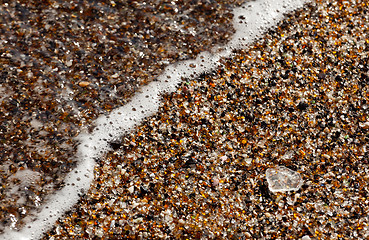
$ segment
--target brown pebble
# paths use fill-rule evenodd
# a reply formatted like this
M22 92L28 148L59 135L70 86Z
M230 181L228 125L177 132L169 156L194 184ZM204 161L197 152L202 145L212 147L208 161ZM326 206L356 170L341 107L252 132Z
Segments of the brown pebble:
M91 82L84 81L80 82L79 81L79 86L82 87L86 87L91 84L89 83Z

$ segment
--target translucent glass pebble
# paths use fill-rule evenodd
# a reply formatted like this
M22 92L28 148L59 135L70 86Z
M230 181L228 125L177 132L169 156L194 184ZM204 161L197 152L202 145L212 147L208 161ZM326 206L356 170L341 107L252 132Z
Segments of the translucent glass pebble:
M296 191L300 188L303 183L303 181L300 174L299 173L287 168L283 166L278 166L276 167L267 169L266 172L266 177L268 184L269 190L272 192L277 192Z

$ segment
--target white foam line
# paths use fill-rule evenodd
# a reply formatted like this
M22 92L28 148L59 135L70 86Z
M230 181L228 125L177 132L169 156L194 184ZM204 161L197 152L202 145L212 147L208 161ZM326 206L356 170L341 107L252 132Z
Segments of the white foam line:
M202 73L213 69L220 64L219 59L223 57L227 57L232 54L232 50L242 48L259 37L269 28L278 23L282 18L284 14L303 6L306 0L260 0L254 2L246 3L241 7L234 10L234 25L236 32L227 45L222 48L213 49L212 53L208 52L203 52L194 60L185 61L170 65L167 67L162 75L158 77L158 81L152 82L146 86L142 87L140 91L135 95L129 103L112 111L108 116L100 116L96 121L97 127L92 134L84 134L79 137L81 143L77 150L78 166L66 176L65 186L47 199L38 212L34 213L34 219L29 216L25 219L26 226L19 231L7 229L4 234L0 235L0 239L10 240L31 239L37 239L41 238L43 233L50 229L57 219L74 206L80 198L80 194L89 189L93 179L93 172L95 165L95 159L99 158L110 149L108 143L118 138L130 131L146 117L150 116L157 112L160 102L160 94L163 92L174 92L183 78L192 78ZM240 20L239 16L243 16L243 23L239 23Z

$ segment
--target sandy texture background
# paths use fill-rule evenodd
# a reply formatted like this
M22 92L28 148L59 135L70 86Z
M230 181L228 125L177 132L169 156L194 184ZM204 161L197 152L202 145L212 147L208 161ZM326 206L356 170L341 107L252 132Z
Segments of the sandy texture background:
M368 97L368 64L369 38L368 3L364 1L318 1L307 5L303 9L288 15L279 25L249 47L238 51L230 58L222 60L222 65L211 73L205 73L197 78L185 80L176 93L165 95L159 113L148 119L135 131L112 144L113 150L97 162L93 187L81 199L75 208L58 221L53 229L43 239L280 239L368 239L368 145L369 140ZM59 86L60 91L70 91L78 110L78 94L86 94L91 104L91 117L76 117L81 123L70 117L76 129L82 129L82 118L87 123L100 113L97 109L109 103L90 95L95 92L99 96L104 93L97 86L114 86L114 73L128 71L125 67L109 68L97 61L96 66L104 66L102 73L108 80L98 84L88 78L88 71L99 69L93 65L78 76L73 85ZM270 193L265 177L265 170L279 164L301 173L304 183L299 191L288 193ZM188 52L197 45L198 52L224 40L232 33L230 15L224 10L224 22L206 27L218 26L224 30L211 35L214 41L193 43L188 34L181 40ZM17 108L39 108L39 104L21 105L20 97L3 97L2 103L9 119L16 119ZM197 5L212 6L211 20L223 9L230 9L224 2L183 2L183 11ZM6 173L3 185L10 184L9 177L25 166L14 161L23 158L8 157L9 166L4 163ZM4 94L18 94L14 86L28 81L7 77L9 84L5 86ZM17 145L9 145L15 142L23 146L26 139L12 140L10 132L5 138L4 151L13 152ZM24 71L18 71L22 63L20 59L11 61L13 65L2 64L21 76L28 77ZM44 125L50 124L58 131L63 128L46 120L42 126L47 138L51 136ZM46 155L39 161L40 169L54 158ZM10 211L22 216L18 209L2 208L4 219ZM77 67L78 54L71 49L73 63L69 68ZM87 34L80 34L87 42L78 49L88 50ZM32 117L18 122L24 124L28 130ZM147 68L160 62L155 59L157 53L153 53L153 58ZM48 171L26 166L46 176ZM34 190L33 196L39 196L45 185L40 185L42 190ZM160 11L161 6L153 4L151 11ZM106 4L103 12L116 7ZM134 53L135 43L126 50ZM97 34L108 29L96 27ZM163 4L164 12L171 12L167 5ZM11 78L21 82L11 86ZM169 62L182 58L176 54ZM109 55L103 51L100 55L103 59ZM109 13L100 16L108 20ZM55 71L50 70L48 76L53 76ZM74 153L68 148L64 154ZM177 38L168 37L170 43ZM69 38L63 35L58 41ZM152 76L148 69L144 74ZM126 80L122 86L130 86ZM140 17L135 14L131 21ZM124 103L119 101L108 106ZM43 85L45 90L53 88ZM69 16L73 20L73 10ZM10 99L17 100L13 105ZM12 59L2 58L6 62ZM65 77L69 81L75 78Z

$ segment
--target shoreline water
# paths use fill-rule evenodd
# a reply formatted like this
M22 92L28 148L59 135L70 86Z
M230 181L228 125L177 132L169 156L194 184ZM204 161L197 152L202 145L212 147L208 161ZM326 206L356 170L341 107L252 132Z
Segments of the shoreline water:
M245 32L242 33L243 40L239 39L236 34L226 49L206 57L207 53L200 55L197 60L192 60L180 63L172 70L170 66L163 75L161 84L151 83L159 87L157 88L150 86L145 87L140 91L148 92L140 95L146 95L139 97L135 97L125 106L121 109L115 110L107 117L100 117L96 122L97 128L92 134L79 137L81 143L78 150L81 161L77 164L77 168L71 173L67 175L64 185L55 195L50 196L46 203L40 212L36 214L36 221L26 225L25 229L26 233L14 232L17 236L26 235L30 228L34 236L38 236L53 222L66 210L70 208L79 198L79 197L88 187L93 178L92 173L95 159L99 158L108 148L108 142L112 141L132 127L136 125L139 120L151 115L158 106L158 98L161 91L169 92L174 90L181 78L201 72L214 67L214 63L222 56L230 55L231 48L237 48L243 42L248 43L277 19L269 18L268 13L260 14L263 6L268 8L269 13L275 11L274 6L277 10L282 7L277 4L267 4L258 2L249 4L251 10L246 13L249 14L258 11L262 18L257 21L251 18ZM141 113L132 112L132 109L136 109L138 105L142 105ZM284 6L284 11L288 11L288 8L293 8L291 4ZM120 120L121 114L128 115L124 121ZM245 29L238 24L238 32ZM166 75L172 78L168 85ZM250 34L248 35L245 40L245 34ZM253 31L251 34L249 30ZM150 94L147 93L155 91Z
M3 187L0 205L5 206L0 211L1 233L4 226L12 224L21 225L20 220L43 201L44 197L56 190L62 188L65 175L75 167L76 162L77 134L93 131L93 122L100 114L106 114L117 107L125 104L139 87L155 79L167 65L175 61L189 59L219 43L223 43L234 31L231 25L231 8L240 4L238 0L211 2L199 2L191 4L166 4L162 1L146 1L147 4L131 3L126 1L116 2L68 2L50 1L44 4L31 0L26 3L19 1L0 4L0 29L1 75L0 136L2 143L0 154L1 162L0 169L1 173L0 182ZM16 179L12 176L21 176L22 171L34 171L34 184L30 185L23 179ZM192 40L190 45L184 44L188 37ZM13 213L11 218L8 211ZM173 8L170 12L167 7Z
M317 35L325 33L314 30L310 35L302 27L302 32L296 31L296 36L281 40L284 53L280 58L276 42L265 40L248 50L241 50L230 59L222 60L222 65L211 74L190 80L178 90L178 95L169 94L165 98L165 107L170 110L174 117L170 117L161 111L168 124L157 117L146 119L144 126L138 128L144 137L131 133L117 150L108 154L106 161L99 161L99 168L95 168L95 185L81 201L81 208L68 214L51 234L63 238L72 232L105 237L110 231L133 237L155 236L164 238L173 234L182 234L192 237L207 229L208 237L226 236L253 237L278 236L276 229L289 236L310 238L322 236L333 231L336 238L345 236L364 237L367 231L366 218L360 215L360 209L367 209L364 193L365 186L365 155L365 136L361 134L367 121L364 110L354 110L362 115L354 128L346 127L345 118L352 120L352 109L348 114L339 110L352 101L354 105L349 108L365 107L365 86L348 79L345 71L337 77L328 72L332 70L329 59L340 59L339 55L328 56L327 67L320 69L314 62L319 62L319 42L324 43L322 39L315 40ZM301 172L307 182L296 194L270 194L263 178L263 170L275 164L283 164ZM163 136L171 136L171 140L163 145L180 150L180 154L167 159L168 154L154 149L148 135L160 144L162 138L148 127L157 127L167 133ZM328 218L333 218L341 224L342 216L358 216L355 221L357 228L347 233L341 233L344 225L336 226ZM223 104L232 102L241 106L243 100L253 110L245 115ZM181 139L177 138L182 132L180 124L200 132ZM327 104L343 116L344 125L338 116L327 113L333 120L326 119L324 110ZM349 178L340 171L339 162L352 164L352 169L346 169L356 178ZM354 211L348 212L338 196L342 194L354 204ZM242 96L236 101L232 96L232 89L239 88L250 96ZM311 42L300 41L301 50L294 44L300 33ZM316 211L323 212L322 229L317 224ZM243 117L252 123L254 127L243 127L239 122ZM262 54L265 49L273 49L273 54L279 59ZM181 218L175 200L186 209ZM202 96L201 92L208 88L207 82L213 95ZM326 10L315 4L315 10L324 16ZM268 34L278 40L278 30L273 30ZM332 195L324 195L321 189L333 189ZM332 11L342 3L324 6ZM95 214L105 216L90 224ZM268 71L272 62L280 71ZM332 142L337 132L341 133L335 146ZM187 139L195 138L198 144L186 143ZM214 144L218 144L218 152L209 151ZM329 148L322 148L322 140L327 140ZM112 180L118 176L117 185L111 188ZM202 142L209 142L209 148L203 149ZM342 186L337 183L335 179L345 179ZM298 228L292 231L287 229L295 224ZM364 50L361 45L357 38L359 52ZM355 101L346 97L350 91ZM363 94L354 91L356 84ZM343 39L339 43L347 47L347 42ZM226 133L226 139L215 131ZM140 165L145 166L147 173L143 173ZM347 67L355 58L348 58ZM214 168L217 174L207 175ZM221 109L224 114L210 111ZM240 228L244 223L252 228ZM150 229L151 224L157 223L157 227ZM299 58L294 51L299 52L303 57ZM343 152L337 152L337 143ZM197 123L196 117L205 123ZM317 92L313 95L321 87L324 93ZM200 152L188 151L199 148ZM199 191L189 190L195 186ZM275 103L277 110L270 108ZM179 113L178 119L172 111ZM152 213L145 210L155 208ZM80 226L72 229L76 222ZM347 151L353 151L351 158ZM148 175L154 177L148 182ZM250 218L243 211L251 213ZM328 180L323 182L320 175ZM209 215L210 208L215 212ZM265 87L269 85L269 94ZM187 197L194 197L195 202ZM207 218L214 223L207 223ZM277 224L282 219L284 224ZM83 215L78 218L75 213ZM113 191L121 191L118 195ZM243 189L237 188L238 183ZM343 18L346 12L341 12ZM229 87L222 88L222 84ZM315 57L310 59L309 54Z
M212 71L184 81L174 93L165 95L158 114L146 119L134 132L123 137L121 143L117 143L95 170L94 183L88 194L81 199L78 209L69 212L45 237L63 238L64 236L143 239L150 238L190 238L291 239L366 239L368 235L368 219L365 214L369 208L367 196L368 182L368 88L367 79L368 69L365 64L368 48L366 34L369 28L364 13L368 6L365 2L333 2L313 2L303 9L290 14L275 28L267 32L265 36L248 47L238 50L230 57L221 60L221 64ZM301 173L304 183L297 192L273 193L269 190L265 175L266 170L279 164Z
M215 44L224 43L234 30L231 26L231 8L240 4L239 0L232 1L200 2L189 4L165 3L161 1L147 1L143 4L126 2L68 2L50 1L42 5L35 1L14 1L0 5L0 24L2 33L0 37L1 73L0 137L2 141L0 152L1 191L0 232L7 226L18 230L23 224L22 219L42 204L49 195L65 185L64 178L75 167L79 133L90 133L94 128L93 122L100 114L107 114L113 109L128 102L136 90L156 78L168 64L196 56L199 52L210 49ZM189 36L192 44L183 43Z

